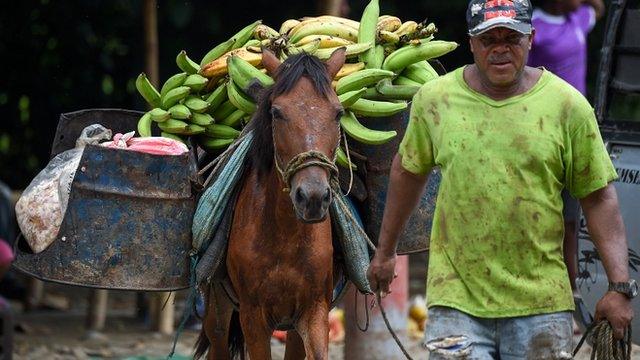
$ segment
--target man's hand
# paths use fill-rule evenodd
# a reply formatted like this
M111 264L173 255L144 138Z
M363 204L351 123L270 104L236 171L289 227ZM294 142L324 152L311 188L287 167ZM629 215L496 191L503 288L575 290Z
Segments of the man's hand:
M609 321L613 329L614 337L619 340L623 339L626 330L634 316L634 312L631 305L631 300L623 294L613 291L608 291L596 305L595 320L598 321L605 319Z
M383 298L390 293L389 287L394 278L398 276L395 273L396 255L389 256L385 255L377 251L369 266L367 273L368 280L371 287L374 292L380 291Z

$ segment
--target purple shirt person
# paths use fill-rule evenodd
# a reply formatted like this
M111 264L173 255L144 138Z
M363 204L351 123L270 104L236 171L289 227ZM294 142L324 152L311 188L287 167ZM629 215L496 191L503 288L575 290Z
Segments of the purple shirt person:
M535 67L543 66L547 69L572 85L584 95L586 94L587 48L586 38L605 8L600 0L590 1L586 3L582 3L578 0L561 1L544 1L541 7L536 7L533 12L532 21L535 32L531 51L529 56L528 65Z

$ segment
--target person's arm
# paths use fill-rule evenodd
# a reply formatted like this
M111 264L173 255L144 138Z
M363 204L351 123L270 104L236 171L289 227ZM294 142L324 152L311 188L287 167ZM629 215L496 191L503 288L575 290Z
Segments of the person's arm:
M403 169L401 155L396 154L392 163L385 208L376 252L367 272L368 279L373 291L380 291L383 297L389 293L389 286L395 276L396 250L399 238L414 210L417 206L424 191L429 172L425 175L417 175Z
M592 239L597 249L608 278L610 282L625 282L629 280L628 261L628 247L623 223L619 208L618 201L615 189L611 183L603 188L595 191L580 200L583 211L587 221L587 226ZM601 319L606 319L611 323L616 338L622 339L626 328L629 324L634 315L629 299L623 294L616 292L607 292L597 304L595 317L597 321Z
M603 0L583 0L584 3L590 6L594 9L595 15L595 19L596 21L600 19L604 15L605 11L605 6Z

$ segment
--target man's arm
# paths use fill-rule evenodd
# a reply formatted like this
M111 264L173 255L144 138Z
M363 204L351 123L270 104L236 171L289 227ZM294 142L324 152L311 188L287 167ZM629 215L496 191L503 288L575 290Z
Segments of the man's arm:
M376 253L368 269L368 277L370 285L374 291L380 290L383 296L389 293L389 286L395 276L395 268L396 250L399 238L409 218L418 204L424 189L429 175L416 175L404 169L401 164L403 158L397 153L392 163L385 207Z
M607 186L592 193L580 200L581 205L586 218L589 232L598 252L610 282L625 282L629 280L628 261L628 247L623 223L619 208L616 192L612 184L608 184ZM607 292L596 306L596 320L607 319L612 325L616 338L621 339L627 326L633 317L633 311L630 304L630 300L624 295L616 292Z
M605 6L603 0L583 0L584 3L591 6L594 9L596 21L600 19L604 15L605 11Z

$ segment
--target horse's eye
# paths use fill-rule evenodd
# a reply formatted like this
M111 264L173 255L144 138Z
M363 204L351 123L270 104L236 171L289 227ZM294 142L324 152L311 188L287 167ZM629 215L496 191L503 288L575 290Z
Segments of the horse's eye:
M275 107L272 107L271 110L272 117L275 119L284 119L284 117L282 113L279 108Z

